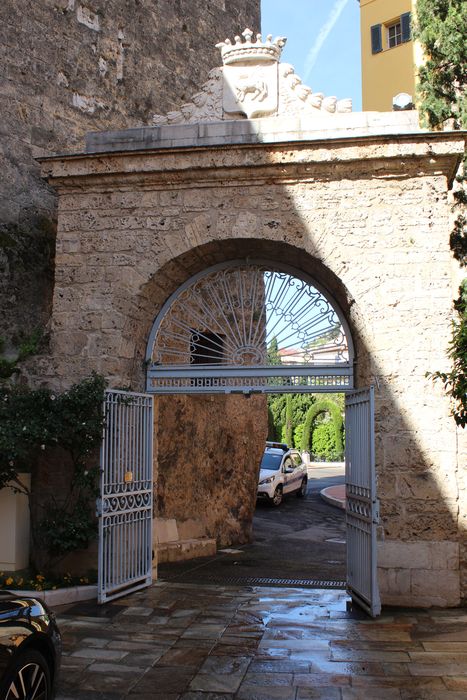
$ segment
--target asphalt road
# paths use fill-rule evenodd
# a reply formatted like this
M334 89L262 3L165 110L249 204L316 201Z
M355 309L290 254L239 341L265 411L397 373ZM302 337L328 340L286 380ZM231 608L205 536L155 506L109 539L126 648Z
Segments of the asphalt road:
M320 490L328 486L345 482L342 468L330 467L314 468L308 483L306 498L301 499L293 495L287 497L279 507L275 508L263 502L258 503L254 518L252 543L219 551L215 557L182 562L161 564L159 568L159 578L186 582L265 585L301 583L306 582L312 587L334 585L345 580L345 517L343 511L324 502L319 495Z

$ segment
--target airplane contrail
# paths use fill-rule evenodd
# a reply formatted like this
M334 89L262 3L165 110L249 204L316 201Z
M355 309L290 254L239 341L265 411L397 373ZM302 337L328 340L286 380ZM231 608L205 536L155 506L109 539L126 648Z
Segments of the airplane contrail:
M336 0L326 21L321 28L317 38L310 50L306 59L303 80L307 81L314 67L320 51L327 38L335 25L348 2L348 0Z

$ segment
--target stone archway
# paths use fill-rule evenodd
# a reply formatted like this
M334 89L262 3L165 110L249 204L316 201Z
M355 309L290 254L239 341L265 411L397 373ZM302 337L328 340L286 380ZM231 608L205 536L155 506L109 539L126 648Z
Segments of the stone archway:
M249 540L256 496L257 472L267 434L266 392L301 392L334 391L352 388L355 352L349 323L340 303L350 308L348 294L333 274L318 261L299 253L289 244L256 240L256 251L265 249L268 259L248 255L253 244L251 240L228 242L222 253L228 257L230 247L245 253L245 259L225 260L199 270L185 280L178 278L194 263L221 252L216 245L209 244L171 262L158 278L180 279L180 283L160 305L148 335L146 358L147 391L156 394L155 461L157 468L157 505L163 528L169 523L181 539L215 536L219 546L235 545ZM282 368L268 366L267 362L236 363L220 351L218 338L210 345L211 335L225 336L230 330L218 325L218 317L205 307L207 297L213 303L213 291L225 294L225 277L235 280L228 285L228 293L238 297L240 279L244 296L244 304L234 304L227 298L227 315L237 311L235 333L256 312L261 323L261 308L268 304L258 291L259 278L265 293L281 298L284 284L295 290L285 306L278 305L264 322L263 335L255 347L267 353L268 341L276 334L292 345L299 337L278 332L277 319L286 316L292 324L294 315L290 302L296 300L296 313L306 329L304 299L310 307L310 335L302 334L302 363L285 362ZM328 344L315 344L328 361L323 361L307 345L323 338L338 326L340 333L332 336ZM191 360L199 349L208 355L206 363ZM213 326L199 329L202 310ZM161 383L152 388L151 383L158 375L164 377ZM301 266L288 264L287 260L299 260ZM281 385L273 383L282 371ZM223 383L224 375L229 375L228 384ZM159 288L154 286L152 291L159 296ZM160 342L159 333L164 335L164 343ZM260 300L256 309L252 300ZM184 382L188 374L190 386ZM214 304L218 315L220 305Z

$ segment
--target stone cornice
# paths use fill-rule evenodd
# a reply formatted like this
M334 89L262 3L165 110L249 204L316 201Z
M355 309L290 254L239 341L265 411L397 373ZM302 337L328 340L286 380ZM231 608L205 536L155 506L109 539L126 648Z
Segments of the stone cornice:
M399 177L440 173L451 183L458 169L465 148L466 132L454 131L409 134L385 135L335 139L318 139L310 141L283 141L276 143L239 144L218 146L166 148L103 153L59 155L39 159L44 177L57 189L90 186L105 187L116 184L149 185L181 185L195 182L207 184L224 180L253 183L259 180L276 181L318 179L338 179L342 177Z

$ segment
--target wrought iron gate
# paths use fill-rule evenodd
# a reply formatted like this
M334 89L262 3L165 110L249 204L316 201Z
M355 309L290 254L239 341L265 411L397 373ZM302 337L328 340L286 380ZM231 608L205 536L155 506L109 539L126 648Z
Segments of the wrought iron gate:
M346 427L346 509L347 535L347 586L351 597L373 617L380 614L381 608L377 580L376 528L379 521L379 503L376 497L375 455L374 448L374 388L356 391L346 395L345 423Z
M149 395L112 390L106 392L105 405L106 422L101 452L101 474L100 497L97 503L97 513L99 520L98 593L98 602L102 603L152 584L153 467L152 451L153 443L153 398Z

